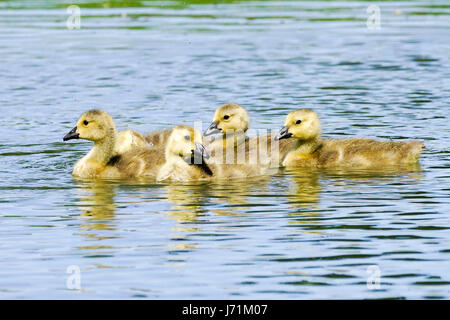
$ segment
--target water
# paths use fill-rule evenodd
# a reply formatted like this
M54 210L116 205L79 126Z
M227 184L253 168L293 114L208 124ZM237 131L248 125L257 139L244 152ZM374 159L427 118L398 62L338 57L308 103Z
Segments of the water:
M128 8L115 1L76 1L81 7L81 30L66 29L68 1L0 1L0 8L0 298L145 298L152 299L175 298L301 299L332 298L450 298L449 192L450 182L449 80L450 74L450 7L446 1L381 2L381 29L366 28L368 2L300 1L229 2L127 1ZM365 137L385 139L422 139L427 147L420 160L420 168L379 172L327 170L282 171L277 175L227 183L156 184L150 181L82 181L71 178L71 166L92 146L89 142L62 143L62 139L81 113L92 107L104 109L113 116L120 130L128 127L144 132L201 119L206 129L216 107L226 102L240 103L250 111L252 128L280 129L287 112L302 107L314 108L320 115L325 137ZM81 269L81 290L69 290L67 267L74 265ZM379 289L371 277L380 271Z

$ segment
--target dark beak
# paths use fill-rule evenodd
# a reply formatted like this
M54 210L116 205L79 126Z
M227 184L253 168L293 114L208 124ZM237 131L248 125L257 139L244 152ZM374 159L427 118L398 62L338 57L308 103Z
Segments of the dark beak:
M203 144L199 143L195 143L195 149L193 150L194 164L201 164L203 163L203 159L209 159L210 157Z
M192 150L192 156L189 158L185 159L185 161L189 164L200 164L204 163L204 160L202 159L206 159L210 158L210 156L203 145L199 143L195 143L195 149Z
M217 121L213 121L210 126L205 130L204 135L205 136L207 136L219 133L221 132L221 129L216 126L218 126L218 122Z
M77 128L78 127L74 127L69 133L64 136L63 141L67 141L73 139L79 139L79 133L76 132Z
M289 128L286 126L284 126L280 131L278 135L275 138L275 140L279 140L289 138L292 136L292 135L293 134L288 132Z

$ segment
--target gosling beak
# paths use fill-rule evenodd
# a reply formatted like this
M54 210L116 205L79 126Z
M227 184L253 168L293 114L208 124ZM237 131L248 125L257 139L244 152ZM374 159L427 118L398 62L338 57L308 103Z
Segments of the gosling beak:
M293 134L288 132L289 128L286 126L284 126L280 131L278 135L275 138L276 141L283 139L290 138L292 135Z
M195 143L195 149L193 150L194 162L196 164L201 164L203 159L209 159L210 157L210 156L203 144L199 143Z
M220 133L222 129L218 128L218 121L213 121L210 126L205 130L204 135L205 136L207 136L215 134Z
M202 159L208 159L210 156L203 145L200 143L195 143L195 148L191 150L191 156L183 159L189 164L201 164L205 161Z
M79 139L80 137L79 138L79 133L76 132L77 128L78 127L74 127L71 131L64 136L63 141L67 141L73 139Z
M195 148L191 150L191 156L182 158L184 161L189 164L200 164L204 163L204 159L209 159L210 157L209 153L207 152L205 147L200 143L195 143Z

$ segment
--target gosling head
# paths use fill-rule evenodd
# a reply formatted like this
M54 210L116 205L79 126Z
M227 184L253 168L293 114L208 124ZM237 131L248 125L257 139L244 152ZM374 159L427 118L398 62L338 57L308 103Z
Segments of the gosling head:
M99 110L91 110L81 115L77 122L75 127L67 134L64 136L63 141L67 141L73 139L83 139L93 141L99 141L103 139L109 135L114 134L115 130L115 126L114 122L110 116L106 112Z
M200 164L204 162L203 159L208 159L209 155L206 150L202 143L202 138L201 133L197 130L189 126L180 125L174 128L168 140L166 147L166 158L171 158L176 157L180 158L189 164Z
M319 137L321 133L321 128L319 119L316 113L309 109L299 109L301 110L294 111L288 114L285 121L284 126L279 133L275 138L277 140L293 137L300 140L309 140L314 139Z
M214 115L213 121L206 131L204 132L204 136L207 136L219 133L225 134L231 131L240 131L247 132L249 125L249 119L247 111L242 107L236 104L225 104L217 109Z

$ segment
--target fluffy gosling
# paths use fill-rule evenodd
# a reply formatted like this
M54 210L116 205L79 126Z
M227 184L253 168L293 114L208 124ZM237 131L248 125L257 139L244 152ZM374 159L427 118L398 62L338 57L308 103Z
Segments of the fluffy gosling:
M75 139L82 139L93 141L94 145L90 152L81 159L77 161L74 166L72 174L76 177L85 178L121 178L145 176L151 176L155 177L159 168L164 162L164 154L162 150L157 148L144 148L134 147L123 153L117 154L118 147L117 146L117 134L113 120L106 112L99 110L90 110L82 115L78 120L75 127L67 134L64 136L63 141Z
M297 140L296 144L286 155L282 162L282 166L293 167L297 166L310 167L326 167L337 166L360 167L364 168L373 167L380 167L390 165L407 164L417 162L421 152L424 148L424 144L420 141L414 140L403 142L381 141L360 138L342 139L321 139L321 127L319 119L317 115L314 111L307 109L301 109L288 114L285 121L284 126L276 137L279 140L293 137Z
M281 159L284 155L295 143L295 139L289 139L280 141L273 145L275 135L263 135L249 139L246 134L249 127L249 117L247 111L239 105L230 103L223 105L216 110L211 124L204 133L204 137L216 134L221 134L221 137L208 142L207 147L213 158L212 162L223 163L225 157L228 164L230 159L239 162L238 155L246 155L245 163L250 163L249 156L251 152L257 157L251 161L261 164L271 163L272 167L278 167Z
M167 142L165 154L166 162L160 169L157 176L157 181L166 181L164 180L179 181L204 180L240 178L264 174L266 170L260 166L256 166L232 164L216 164L207 162L209 155L202 143L202 137L199 131L191 127L182 125L174 128Z

